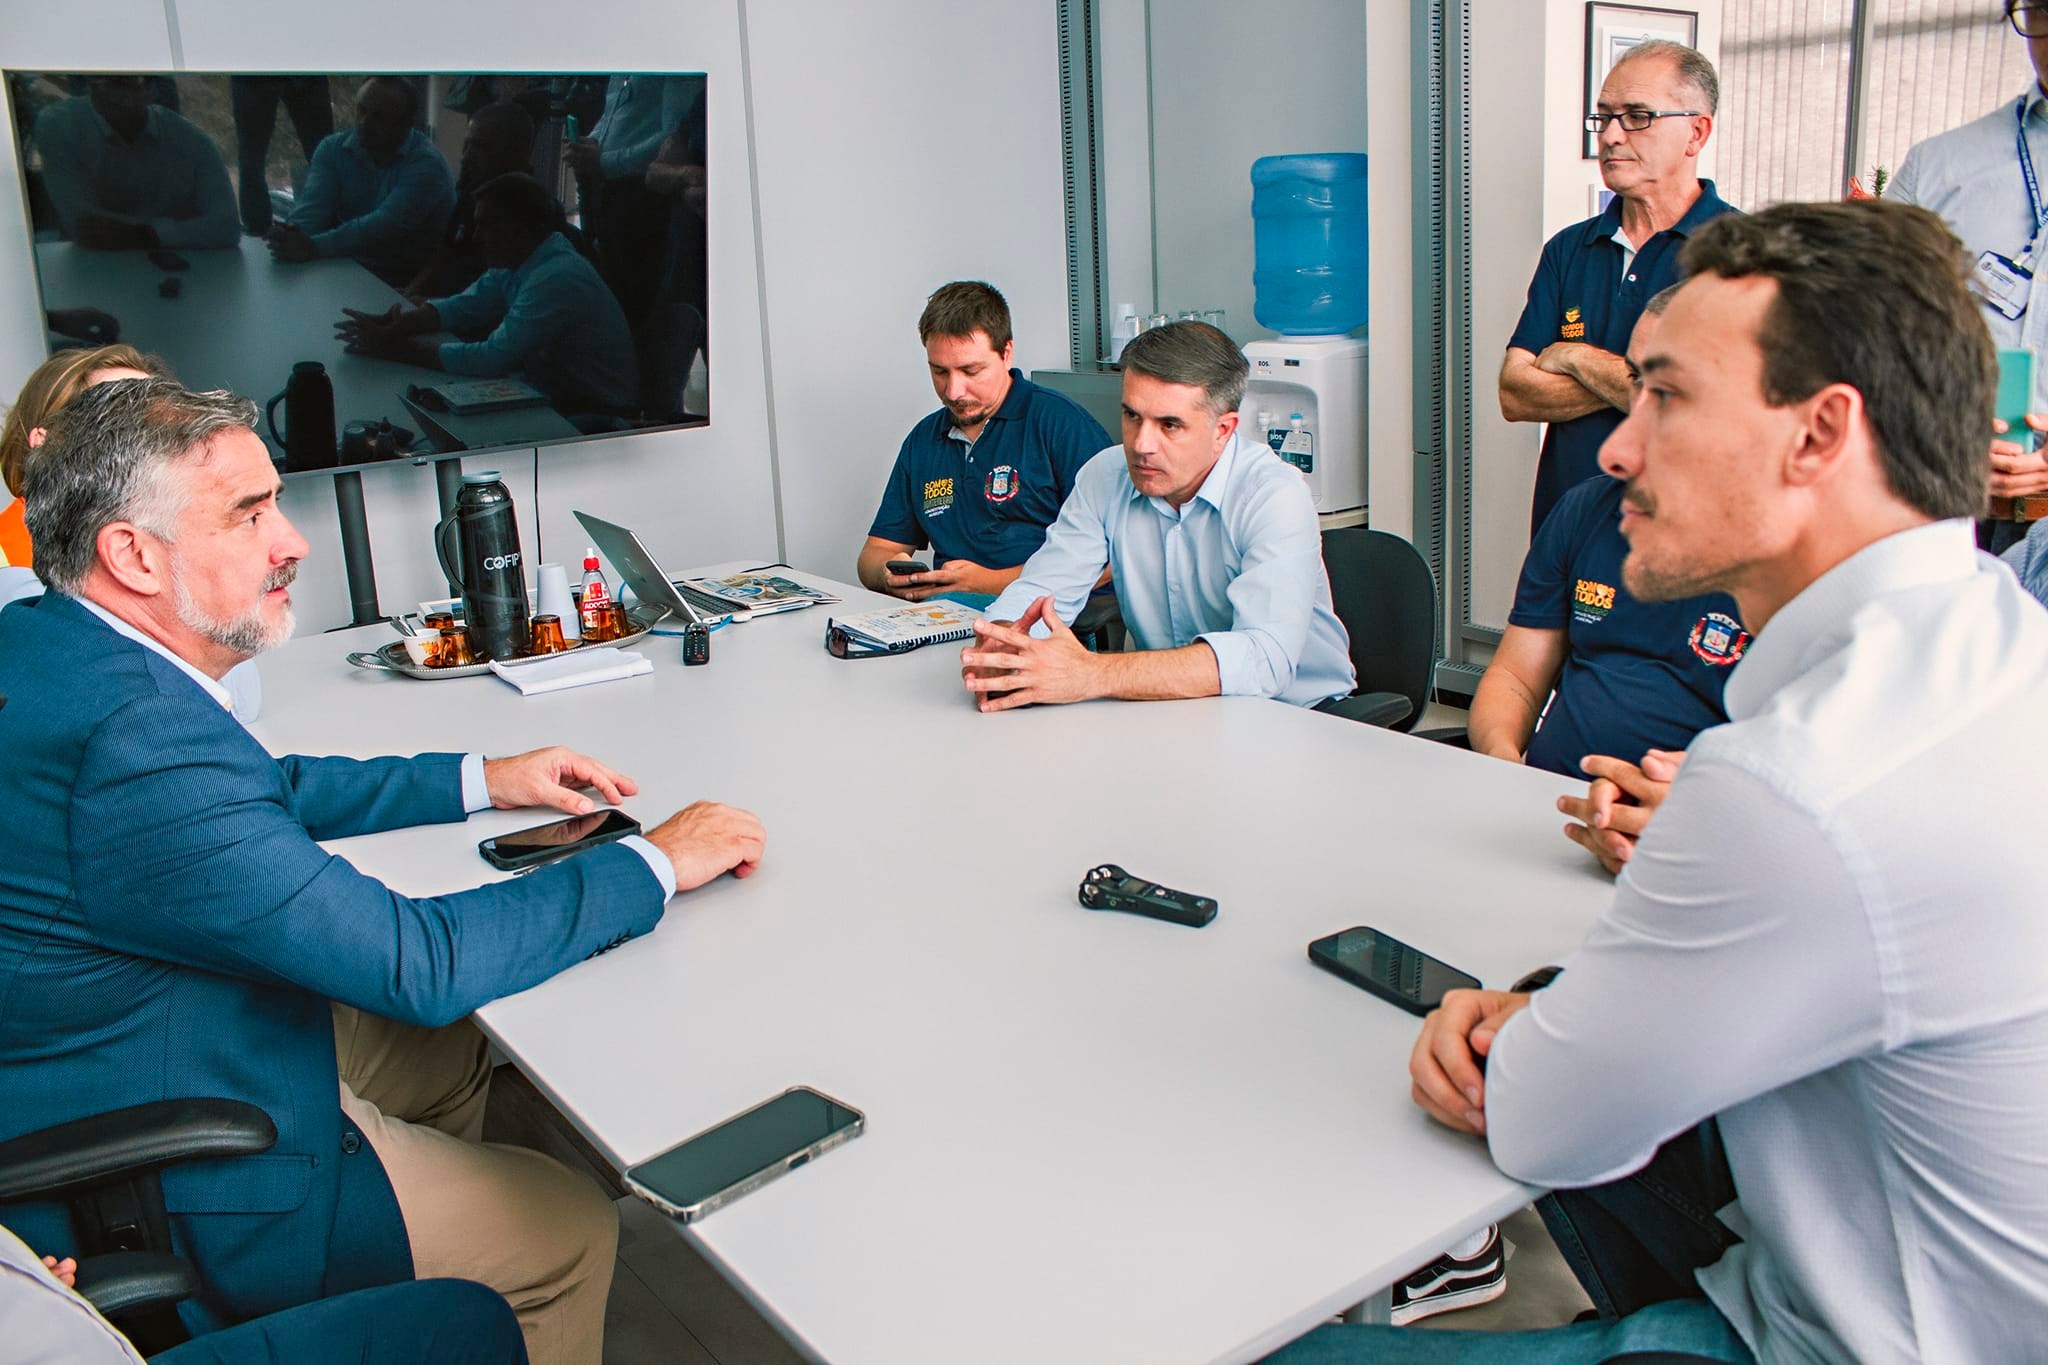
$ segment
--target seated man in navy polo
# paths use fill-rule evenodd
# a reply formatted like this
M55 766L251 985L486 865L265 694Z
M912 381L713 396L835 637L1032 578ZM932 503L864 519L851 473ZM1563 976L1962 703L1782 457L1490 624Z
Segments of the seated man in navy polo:
M916 602L942 594L986 603L1006 588L1041 544L1086 461L1114 443L1097 421L1066 396L1034 385L1010 365L1014 352L1009 310L1001 294L984 282L954 282L932 293L918 324L934 387L943 405L911 430L900 450L856 568L862 585ZM927 543L933 548L930 570L907 574L890 573L888 563L908 559Z
M1723 594L1653 604L1632 598L1622 586L1621 568L1629 548L1620 530L1622 483L1601 473L1566 492L1541 526L1524 563L1510 622L1474 696L1468 731L1473 750L1574 777L1592 777L1580 764L1588 755L1612 755L1636 764L1650 750L1682 751L1699 731L1726 721L1721 694L1748 641L1733 599ZM1650 299L1630 341L1631 357L1647 347L1675 286Z
M1676 282L1678 252L1690 234L1716 216L1733 210L1698 173L1697 158L1712 134L1719 84L1712 64L1695 49L1663 40L1637 45L1608 75L1587 128L1597 134L1601 177L1614 197L1600 215L1562 230L1545 245L1521 318L1508 342L1499 382L1500 410L1509 422L1548 422L1538 467L1530 525L1533 534L1566 491L1599 473L1599 449L1630 407L1631 388L1621 353L1648 298Z

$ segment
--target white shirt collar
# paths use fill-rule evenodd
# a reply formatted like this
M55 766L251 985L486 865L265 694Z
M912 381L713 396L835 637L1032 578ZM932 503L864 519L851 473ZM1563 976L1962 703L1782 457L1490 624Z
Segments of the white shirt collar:
M1977 571L1979 558L1972 525L1964 519L1932 523L1886 536L1854 554L1811 583L1773 616L1755 637L1727 684L1723 703L1731 720L1741 720L1759 713L1782 687L1804 674L1819 651L1850 631L1859 607L1874 598L1921 585L1966 578Z
M72 599L97 616L118 633L156 652L179 668L196 682L224 709L233 711L233 699L225 685L204 673L160 642L109 612L98 604L82 596Z

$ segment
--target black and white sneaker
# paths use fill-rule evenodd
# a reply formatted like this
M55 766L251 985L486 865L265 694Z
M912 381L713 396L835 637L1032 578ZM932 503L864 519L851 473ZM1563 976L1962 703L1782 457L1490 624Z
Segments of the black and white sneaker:
M1460 1310L1499 1298L1505 1291L1505 1253L1498 1225L1490 1226L1484 1247L1468 1258L1441 1256L1392 1287L1391 1323L1402 1326L1438 1314Z

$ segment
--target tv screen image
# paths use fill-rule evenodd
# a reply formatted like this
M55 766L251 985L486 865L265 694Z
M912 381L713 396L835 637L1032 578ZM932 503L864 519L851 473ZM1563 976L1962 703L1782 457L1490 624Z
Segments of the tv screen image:
M7 87L51 348L124 342L161 357L188 388L233 390L270 409L260 431L288 474L353 467L390 459L553 443L709 422L706 79L701 73L10 73Z

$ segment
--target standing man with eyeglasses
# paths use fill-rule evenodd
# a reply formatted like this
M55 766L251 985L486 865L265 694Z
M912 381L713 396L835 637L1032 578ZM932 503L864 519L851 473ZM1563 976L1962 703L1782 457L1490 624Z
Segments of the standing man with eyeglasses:
M1631 385L1623 351L1647 300L1677 281L1677 255L1687 237L1712 218L1734 211L1698 173L1698 159L1714 129L1719 82L1712 63L1693 47L1653 40L1637 46L1610 70L1585 127L1597 137L1601 177L1614 196L1602 214L1559 231L1545 246L1520 320L1508 343L1499 383L1501 411L1507 421L1549 423L1538 466L1531 520L1532 535L1564 492L1599 474L1598 452L1630 407Z
M2004 0L2004 16L2025 41L2037 77L2018 98L2008 98L1976 120L1911 147L1884 197L1937 212L1964 243L1973 264L1971 284L1996 347L2033 352L2035 385L2028 432L2006 433L1991 443L1990 517L1979 527L1980 545L2002 554L2026 537L2032 523L2048 520L2048 454L2035 449L2040 432L2048 432L2048 295L2030 307L2034 277L2048 265L2048 83L2048 0Z

